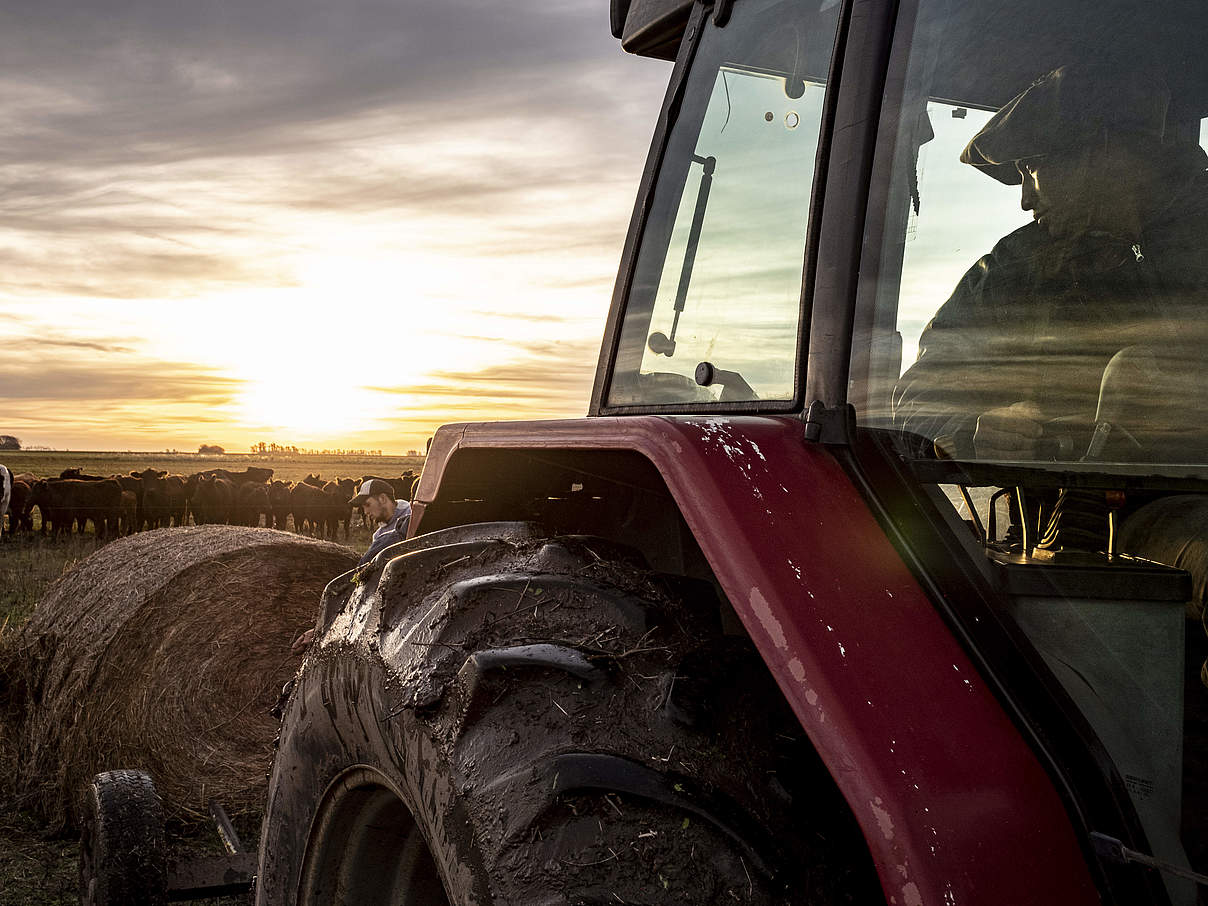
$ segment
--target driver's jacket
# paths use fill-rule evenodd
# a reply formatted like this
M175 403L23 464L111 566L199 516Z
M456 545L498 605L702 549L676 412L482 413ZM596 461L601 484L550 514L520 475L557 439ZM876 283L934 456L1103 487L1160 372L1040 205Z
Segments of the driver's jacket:
M900 379L893 394L894 424L907 432L924 456L934 441L959 458L973 457L972 439L977 418L986 411L1019 402L1034 402L1044 420L1068 417L1094 419L1104 370L1111 357L1127 347L1150 347L1170 353L1174 371L1189 357L1208 363L1208 173L1199 170L1133 243L1104 236L1082 236L1075 240L1054 240L1040 224L1031 223L1003 238L969 270L920 336L918 359ZM1197 391L1201 422L1208 414L1208 395ZM1195 417L1183 409L1181 418Z

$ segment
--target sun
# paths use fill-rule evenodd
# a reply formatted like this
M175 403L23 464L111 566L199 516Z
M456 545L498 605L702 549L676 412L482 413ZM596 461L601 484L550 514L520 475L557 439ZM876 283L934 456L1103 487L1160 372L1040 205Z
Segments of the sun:
M382 416L379 394L333 378L321 372L296 375L284 373L261 375L245 380L239 395L240 421L249 429L259 428L273 436L264 438L289 443L300 439L310 442L330 442L344 445L353 443L353 437Z

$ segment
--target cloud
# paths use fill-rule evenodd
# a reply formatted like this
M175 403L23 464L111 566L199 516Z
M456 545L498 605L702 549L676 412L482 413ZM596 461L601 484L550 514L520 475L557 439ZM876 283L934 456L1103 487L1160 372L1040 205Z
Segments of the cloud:
M516 412L536 411L566 415L579 414L586 410L594 372L597 343L581 340L565 342L540 341L519 345L516 357L503 362L465 369L439 369L429 372L429 381L397 387L371 387L366 389L407 398L408 408L483 412L483 418L491 418L491 413L514 417Z
M471 134L484 107L501 117L545 111L546 115L593 117L623 105L626 95L600 75L618 73L622 58L597 1L545 3L536 11L480 0L445 0L441 3L350 0L335 6L325 0L262 0L181 5L129 0L84 4L69 0L6 8L0 23L0 84L8 124L4 157L106 167L120 162L163 163L207 155L243 157L287 151L331 139L315 129L387 110L413 110L413 125L446 120ZM623 64L630 78L643 69L665 78L666 66L631 59Z
M0 363L0 409L17 400L56 403L70 408L74 404L104 401L194 403L209 405L225 405L231 401L243 382L214 373L203 367L154 361L104 363L93 361L59 362L43 360L24 364Z
M34 354L40 357L64 350L87 350L106 353L127 353L133 351L130 346L121 341L100 339L92 340L81 340L51 337L51 338L25 336L20 338L0 338L0 356L9 357Z
M409 343L432 345L460 323L481 323L482 311L497 318L496 348L513 348L506 361L477 369L449 360L417 381L409 398L393 393L400 425L418 425L461 403L456 394L495 403L506 414L578 413L586 406L599 329L668 65L623 55L608 29L602 0L550 0L541 4L502 4L488 0L346 0L227 0L170 5L152 0L47 0L0 9L0 194L6 212L0 230L0 412L64 430L74 417L91 431L151 438L157 425L177 436L193 421L225 418L242 385L206 344L190 338L189 322L231 299L258 308L256 323L340 313L355 298L350 315L406 325ZM55 330L46 302L91 300L131 329L129 337L115 341L102 318L67 335ZM164 299L197 301L197 307L162 305L144 326L127 313ZM330 377L356 387L356 369L337 369ZM11 339L19 334L30 356L23 358ZM427 317L436 306L461 316ZM171 338L173 353L154 347Z
M322 244L347 231L348 223L396 222L401 235L417 217L430 222L421 242L429 250L501 257L591 249L619 250L654 104L654 81L650 82L651 115L638 126L601 85L616 84L621 73L570 70L518 92L481 70L475 75L489 85L452 101L424 93L344 98L329 108L310 90L264 98L246 127L238 126L244 89L202 102L192 99L186 85L177 101L145 109L115 98L70 114L46 110L14 112L0 101L0 115L18 124L0 150L6 217L0 228L1 289L17 294L93 295L110 298L196 295L227 287L288 286L300 263L323 253ZM7 83L0 66L0 97L22 90ZM109 134L114 119L128 122L121 134ZM619 140L601 143L602 133Z

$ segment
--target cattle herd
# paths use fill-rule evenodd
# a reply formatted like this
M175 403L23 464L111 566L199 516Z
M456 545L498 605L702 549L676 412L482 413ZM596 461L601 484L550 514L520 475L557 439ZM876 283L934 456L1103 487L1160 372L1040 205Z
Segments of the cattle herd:
M12 474L0 464L0 526L0 532L34 532L33 509L39 510L41 533L56 536L84 531L90 522L97 537L111 537L148 529L191 524L229 524L283 529L334 539L341 527L346 539L354 510L350 503L361 481L382 476L347 477L325 481L313 474L296 483L274 480L272 468L248 468L240 472L214 469L185 476L152 469L122 475L96 476L83 474L79 469L65 469L58 478L40 478L30 473ZM410 500L417 475L409 470L399 477L383 479L392 485L399 499Z

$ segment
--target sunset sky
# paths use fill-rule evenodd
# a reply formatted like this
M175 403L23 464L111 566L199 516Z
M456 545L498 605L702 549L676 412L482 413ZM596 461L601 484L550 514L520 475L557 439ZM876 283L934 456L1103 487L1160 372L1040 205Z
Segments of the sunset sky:
M547 0L541 4L464 0L227 0L191 4L149 0L42 0L6 4L0 14L0 168L5 217L0 222L0 432L57 449L192 449L209 442L240 452L259 439L313 447L360 447L395 452L417 447L443 421L583 415L626 225L670 64L625 55L608 31L608 0Z

